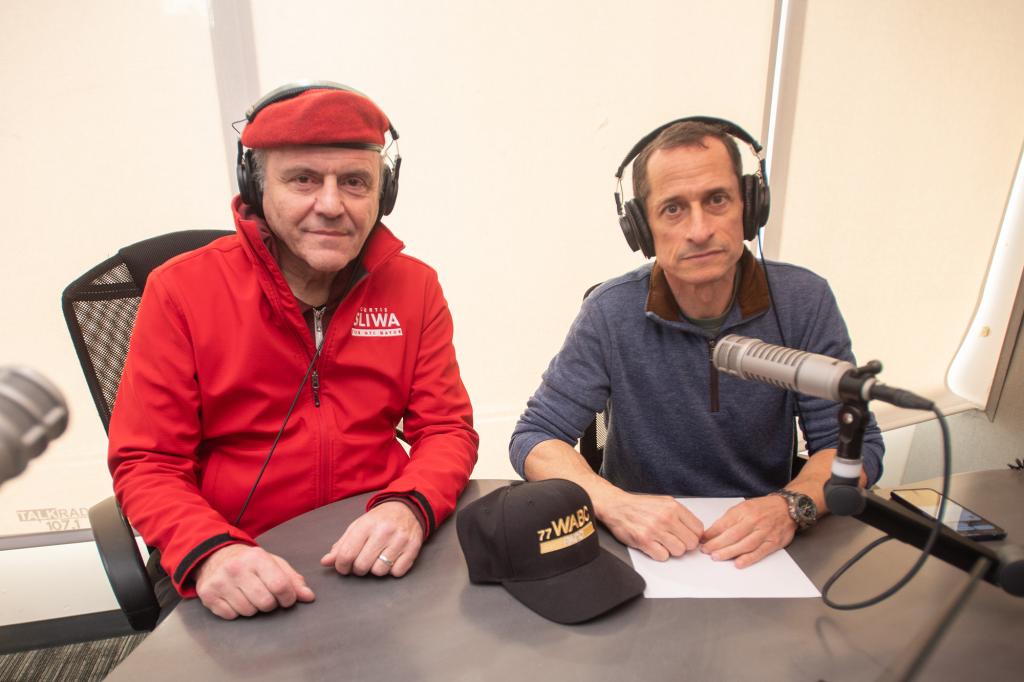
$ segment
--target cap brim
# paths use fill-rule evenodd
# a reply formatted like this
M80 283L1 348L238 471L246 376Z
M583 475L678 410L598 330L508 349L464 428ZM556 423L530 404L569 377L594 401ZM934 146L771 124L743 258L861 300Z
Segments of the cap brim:
M642 594L645 588L645 581L634 569L602 548L597 558L581 567L547 579L528 581L502 581L503 585L515 598L540 615L553 621L564 624L580 623L596 617Z

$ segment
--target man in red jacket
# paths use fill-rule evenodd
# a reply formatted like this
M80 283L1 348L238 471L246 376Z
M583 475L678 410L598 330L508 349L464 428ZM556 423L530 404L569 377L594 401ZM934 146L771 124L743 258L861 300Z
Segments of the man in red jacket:
M345 529L319 562L344 574L402 576L411 568L425 539L452 511L474 465L478 443L469 399L461 380L452 343L452 321L434 270L401 252L403 245L380 221L395 202L400 159L387 163L384 134L397 135L384 113L365 96L338 84L317 83L279 88L252 107L240 142L250 150L239 156L240 195L232 202L237 233L171 260L152 272L145 288L110 425L109 462L121 507L146 541L178 595L199 597L214 614L229 619L315 599L302 576L281 557L263 551L253 539L262 531L326 503L376 489L365 514ZM409 453L395 437L401 421Z

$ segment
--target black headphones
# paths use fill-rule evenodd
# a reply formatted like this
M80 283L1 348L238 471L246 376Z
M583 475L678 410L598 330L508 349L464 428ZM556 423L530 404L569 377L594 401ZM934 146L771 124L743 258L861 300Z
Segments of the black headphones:
M758 172L753 175L747 174L742 176L741 187L743 202L743 227L744 241L757 238L759 228L767 223L770 207L770 191L767 184L765 157L762 146L742 128L724 119L702 116L693 116L673 120L655 129L635 144L618 168L615 175L619 187L614 194L619 223L628 244L633 251L640 250L647 259L655 256L654 243L642 203L634 199L622 202L622 176L626 166L631 162L663 131L674 124L690 121L708 124L719 128L725 133L746 143L753 151L759 162Z
M261 110L272 104L296 97L309 90L316 89L340 90L354 93L369 99L366 95L355 89L341 84L329 81L303 81L282 86L265 95L248 109L245 114L245 121L250 124ZM242 201L251 207L260 217L264 217L262 205L263 194L255 175L252 150L244 150L240 136L237 143L236 178ZM397 199L399 174L401 163L401 157L396 145L396 155L393 162L384 164L381 177L381 189L377 222L382 216L391 214ZM376 144L344 144L347 147L380 151ZM399 134L388 118L389 132L393 143L397 142Z

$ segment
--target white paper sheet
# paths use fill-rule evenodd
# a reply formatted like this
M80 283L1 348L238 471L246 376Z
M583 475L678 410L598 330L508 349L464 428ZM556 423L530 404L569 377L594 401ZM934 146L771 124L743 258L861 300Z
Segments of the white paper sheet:
M630 557L634 567L646 581L645 598L790 598L817 597L821 594L784 549L777 551L759 562L744 569L737 569L731 561L713 561L709 556L698 550L664 562L655 561L636 549L629 548ZM708 527L728 509L742 500L742 498L678 498L692 512Z

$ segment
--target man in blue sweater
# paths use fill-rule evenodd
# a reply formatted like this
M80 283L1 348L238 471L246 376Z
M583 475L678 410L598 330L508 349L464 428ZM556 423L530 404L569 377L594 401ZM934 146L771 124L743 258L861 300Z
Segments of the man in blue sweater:
M661 561L699 548L716 560L734 560L741 569L788 545L796 532L812 525L827 510L824 492L838 440L836 403L717 373L710 362L717 337L736 334L854 362L850 338L827 281L802 267L769 261L766 272L744 245L767 220L768 202L763 163L757 175L744 175L735 136L760 152L757 142L736 125L718 119L692 118L666 124L640 141L618 170L633 160L634 199L619 210L628 242L656 260L599 286L587 299L515 429L510 446L511 464L527 479L565 478L584 486L594 503L594 512L619 540ZM608 433L600 475L572 447L598 411L608 414ZM680 496L746 497L707 528L673 497ZM882 438L872 418L864 440L862 485L873 484L881 474ZM793 417L797 415L811 456L797 475L792 472Z

